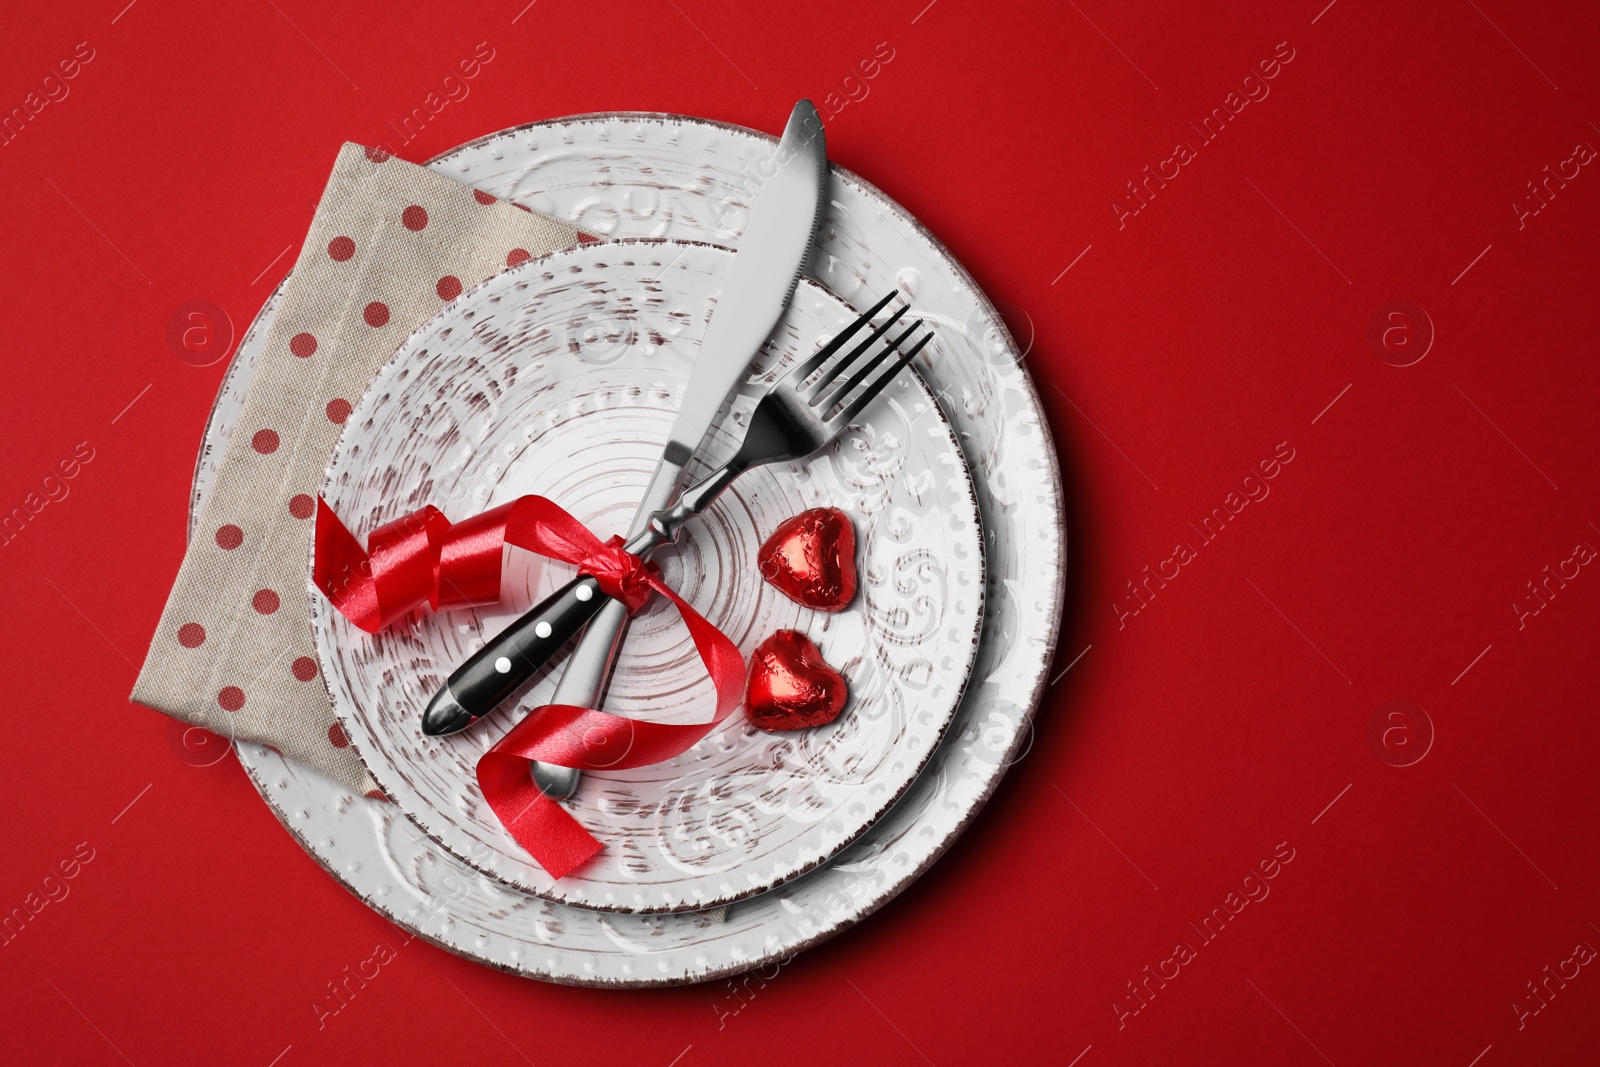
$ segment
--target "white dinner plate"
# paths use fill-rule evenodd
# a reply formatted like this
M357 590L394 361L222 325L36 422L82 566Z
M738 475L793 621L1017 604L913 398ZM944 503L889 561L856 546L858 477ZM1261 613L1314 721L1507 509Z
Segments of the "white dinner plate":
M501 825L473 773L479 759L518 719L553 697L561 659L499 710L458 734L429 738L420 730L426 704L446 677L501 629L575 576L573 566L512 549L497 606L412 616L368 635L311 590L312 630L333 706L347 737L384 793L425 833L467 864L509 886L571 905L626 912L697 910L744 900L810 870L856 839L903 794L925 765L953 717L977 646L983 588L981 540L972 486L955 436L922 379L908 370L898 375L834 442L811 457L747 471L671 545L653 555L665 581L731 639L745 657L779 629L805 632L849 683L847 709L825 727L772 733L735 714L678 757L645 767L588 772L566 807L603 845L579 870L554 880ZM625 533L683 398L700 339L735 256L709 244L649 239L581 245L517 265L462 295L417 329L378 372L347 419L326 473L321 495L359 535L432 504L456 521L530 494L556 501L602 539ZM606 710L630 718L681 724L705 722L715 701L712 685L677 612L659 597L633 621L605 702ZM781 522L815 506L841 509L855 526L860 586L851 604L837 613L803 607L763 580L755 557ZM814 282L802 282L690 479L736 451L750 409L765 387L852 322L858 313ZM911 365L930 366L944 354L934 342Z
M454 953L517 974L570 984L632 987L699 982L776 964L864 919L902 891L934 863L975 817L1010 765L1028 752L1033 714L1047 683L1063 601L1066 555L1061 488L1053 447L1019 348L990 303L950 253L908 213L861 178L835 166L823 225L807 273L847 299L897 286L935 323L946 356L926 376L963 445L977 494L985 536L986 589L982 635L971 680L946 738L903 799L843 853L806 875L716 915L687 913L628 916L573 908L510 889L474 871L426 837L390 803L362 797L260 745L239 744L238 755L263 797L302 847L350 891L399 925ZM569 117L501 131L450 151L429 166L453 178L614 237L662 236L737 246L759 183L755 169L773 153L774 138L742 127L670 114L621 113ZM232 360L197 460L194 501L202 500L233 425L278 302L269 299Z

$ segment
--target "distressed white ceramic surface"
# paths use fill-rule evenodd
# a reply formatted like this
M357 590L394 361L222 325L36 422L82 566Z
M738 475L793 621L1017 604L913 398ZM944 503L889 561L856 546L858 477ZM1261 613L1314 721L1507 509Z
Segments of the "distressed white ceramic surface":
M920 313L935 315L949 355L929 377L967 453L985 529L987 590L982 644L958 717L926 770L898 805L836 859L768 894L729 907L724 922L693 914L629 916L574 909L499 886L447 854L388 804L353 795L331 781L254 744L238 745L239 757L265 799L302 846L345 886L393 921L448 950L514 973L565 983L602 986L648 986L705 981L778 962L857 923L893 898L933 863L969 824L1011 764L1028 750L1032 718L1052 660L1063 596L1066 549L1059 476L1040 407L1015 345L991 305L949 253L904 210L858 177L834 167L829 210L808 273L848 296L855 294L837 278L848 275L870 290L911 280ZM430 165L442 173L568 218L607 222L611 236L666 236L736 245L753 199L755 169L773 150L773 138L742 128L674 115L620 114L567 118L504 131L454 150ZM228 381L246 383L264 335L269 303L236 355ZM230 434L238 410L220 403L206 432L213 452ZM201 495L214 470L203 456L197 474Z
M849 682L850 700L837 720L813 729L769 734L736 713L680 756L642 768L588 772L566 807L604 846L582 869L554 880L504 828L482 794L473 769L484 752L529 710L551 700L560 670L548 670L499 710L457 735L427 738L420 729L427 702L453 670L507 624L575 576L574 567L516 549L497 606L414 615L370 636L312 593L312 631L333 705L346 735L381 788L424 832L469 865L510 886L573 905L630 912L704 909L753 896L816 866L863 833L915 780L954 714L977 646L983 589L981 541L971 482L951 429L917 373L899 374L832 444L810 458L752 469L652 558L667 583L749 654L781 628L804 631ZM682 401L698 346L735 256L709 244L625 239L580 246L518 265L461 296L415 332L376 375L348 417L326 472L321 495L358 536L431 504L458 520L532 493L558 503L601 538L625 533ZM690 725L710 718L715 691L675 609L659 597L631 625L604 707L627 717ZM781 522L811 507L839 507L856 527L860 590L846 610L827 614L798 605L760 577L756 552ZM720 432L706 455L718 461L735 451L754 397L855 319L856 312L812 281L800 285L730 412L738 433ZM935 342L912 365L936 364L943 354Z

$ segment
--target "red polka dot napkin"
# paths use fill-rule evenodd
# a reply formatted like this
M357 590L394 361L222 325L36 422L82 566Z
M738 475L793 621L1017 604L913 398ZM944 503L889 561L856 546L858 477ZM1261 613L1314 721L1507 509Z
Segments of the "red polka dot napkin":
M260 741L362 793L374 787L335 721L313 652L307 605L307 578L316 494L340 428L371 377L414 328L463 291L508 266L588 238L567 222L531 212L374 149L347 143L340 152L274 320L253 381L133 692L131 699L229 738Z

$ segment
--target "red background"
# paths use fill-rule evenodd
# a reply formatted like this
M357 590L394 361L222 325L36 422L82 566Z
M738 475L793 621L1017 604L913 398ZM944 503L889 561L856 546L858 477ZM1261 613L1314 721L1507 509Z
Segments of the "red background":
M777 5L685 0L607 6L564 0L486 4L99 1L17 6L8 13L0 106L9 111L84 40L95 57L0 153L4 511L19 504L82 441L95 458L0 554L11 740L0 754L6 841L0 911L17 906L83 841L94 858L0 953L10 1057L16 1062L301 1064L322 1062L937 1063L1592 1063L1600 1043L1600 973L1586 966L1521 1025L1512 1004L1583 942L1600 948L1594 655L1600 576L1586 566L1520 626L1513 604L1582 542L1600 548L1594 408L1600 173L1586 166L1520 226L1515 201L1581 142L1599 147L1594 6L1488 0L1207 5L1011 4L955 0ZM320 1030L311 1004L327 983L398 933L339 887L283 832L232 759L194 768L174 751L165 718L125 701L181 554L194 451L224 365L187 366L166 345L168 316L185 300L215 300L242 330L291 261L339 142L379 142L481 40L496 58L401 154L412 161L519 122L598 109L666 109L777 130L793 99L808 94L829 110L830 152L923 218L991 294L1025 344L1061 456L1071 541L1068 612L1031 749L957 848L887 910L736 998L726 983L644 993L585 991L515 979L415 942ZM1295 58L1122 229L1112 203L1282 42ZM1138 614L1118 619L1125 583L1157 564L1282 441L1296 458ZM1212 943L1191 929L1283 841L1295 857ZM1198 954L1136 1014L1127 986L1182 939ZM1389 341L1426 358L1403 369L1379 358L1368 324L1393 299L1416 304ZM894 55L841 111L827 101L885 40ZM1413 709L1376 743L1368 724L1394 699L1423 708L1436 736L1421 762L1422 717Z

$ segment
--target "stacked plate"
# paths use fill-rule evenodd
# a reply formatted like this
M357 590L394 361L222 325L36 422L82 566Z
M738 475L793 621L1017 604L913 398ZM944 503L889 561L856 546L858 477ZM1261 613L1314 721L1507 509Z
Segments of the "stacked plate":
M643 769L589 773L569 808L606 846L583 870L552 881L505 832L476 790L475 760L524 712L510 706L459 736L424 738L420 711L441 679L512 617L572 576L565 566L511 550L501 606L425 617L372 638L312 597L312 626L336 715L389 800L359 796L256 745L238 745L241 762L284 825L333 876L393 921L456 953L527 976L583 985L639 986L700 981L781 961L869 915L923 872L961 832L1025 746L1057 634L1065 564L1059 478L1042 415L1012 338L963 270L919 224L872 187L837 168L809 275L752 371L751 389L855 317L854 305L897 288L937 339L840 441L812 459L752 472L689 529L683 543L658 556L668 581L747 653L778 628L805 630L850 683L851 701L838 721L816 730L768 735L734 716L679 758ZM369 528L432 502L457 519L530 492L552 497L603 537L625 526L663 444L701 335L774 146L769 137L741 128L662 114L581 115L504 131L447 153L430 166L458 180L614 239L523 263L464 295L419 329L380 372L348 420L323 487L333 509ZM812 613L760 580L754 552L782 519L816 505L843 508L857 526L862 591L843 613ZM711 686L673 613L653 606L635 620L605 707L620 714L683 723L705 718ZM209 424L194 482L196 508L239 410L277 302L270 300L240 345ZM738 396L710 459L732 448L750 397ZM522 710L548 700L554 677L539 677L517 698Z

